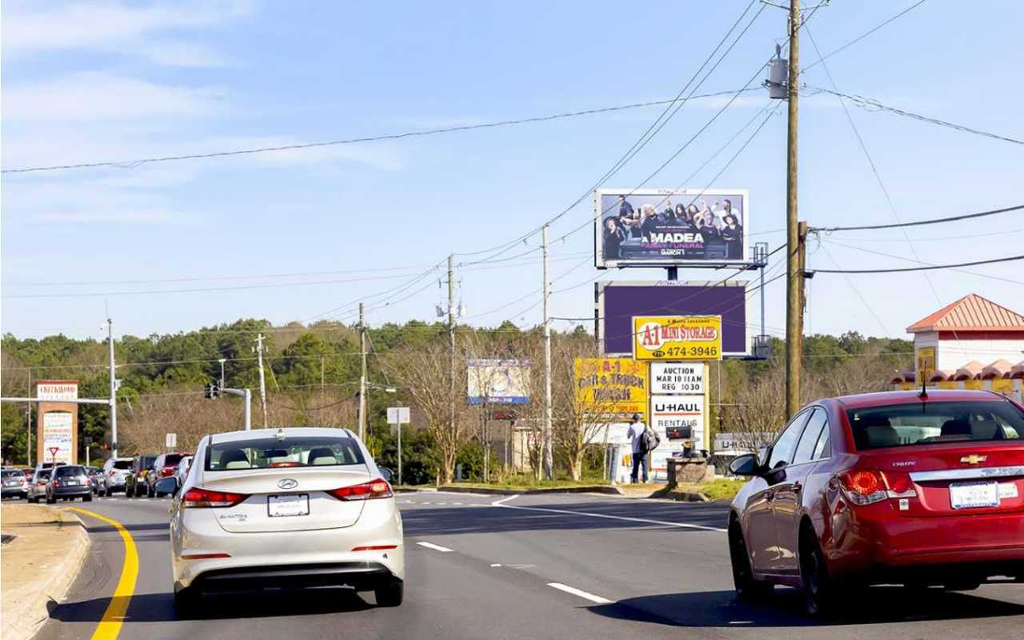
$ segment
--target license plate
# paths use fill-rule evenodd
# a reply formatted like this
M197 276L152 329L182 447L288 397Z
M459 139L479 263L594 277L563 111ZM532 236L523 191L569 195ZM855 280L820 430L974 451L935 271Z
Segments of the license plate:
M308 494L288 494L284 495L272 495L268 496L268 513L269 517L281 517L302 516L309 515L309 498Z
M77 486L79 485L79 481L77 480L69 480L67 484L70 486Z
M950 501L953 509L999 507L999 488L997 482L979 482L977 483L955 483L950 485Z

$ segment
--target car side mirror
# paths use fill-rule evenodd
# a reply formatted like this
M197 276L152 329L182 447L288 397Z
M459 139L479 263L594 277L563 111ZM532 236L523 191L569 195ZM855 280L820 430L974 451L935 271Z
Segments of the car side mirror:
M729 472L738 476L753 476L757 475L759 468L757 457L755 454L745 454L736 457L729 465Z
M176 479L172 477L168 477L157 481L155 484L155 492L163 494L174 494L177 490L177 484Z
M379 470L383 479L389 483L391 483L393 474L389 468L383 467L379 467Z

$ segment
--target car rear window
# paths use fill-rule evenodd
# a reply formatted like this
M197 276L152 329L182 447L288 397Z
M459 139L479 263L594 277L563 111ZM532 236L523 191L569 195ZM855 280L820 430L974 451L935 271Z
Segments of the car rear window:
M115 460L112 465L114 469L125 470L130 470L132 466L132 460Z
M141 468L146 469L152 469L156 459L156 456L143 456L140 461L141 465Z
M221 471L285 467L306 467L360 465L365 463L360 448L352 437L321 437L306 437L264 438L211 444L207 449L204 468L208 471Z
M1 478L20 478L24 477L24 473L19 470L3 470Z
M179 454L167 454L164 459L164 466L172 466L176 465L182 459L183 455Z
M80 466L64 466L62 467L58 467L55 473L57 477L73 476L86 475L86 471L84 467Z
M1021 441L1024 436L1024 414L1008 401L961 401L957 402L917 402L847 410L846 414L852 430L856 447L860 451L880 448L961 442Z
M46 480L50 478L51 472L52 471L46 470L40 470L37 474L38 479L42 480Z

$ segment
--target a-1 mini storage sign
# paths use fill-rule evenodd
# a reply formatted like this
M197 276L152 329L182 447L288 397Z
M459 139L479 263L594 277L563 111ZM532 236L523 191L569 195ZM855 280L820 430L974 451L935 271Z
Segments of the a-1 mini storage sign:
M683 363L651 362L650 383L651 394L705 394L705 363Z

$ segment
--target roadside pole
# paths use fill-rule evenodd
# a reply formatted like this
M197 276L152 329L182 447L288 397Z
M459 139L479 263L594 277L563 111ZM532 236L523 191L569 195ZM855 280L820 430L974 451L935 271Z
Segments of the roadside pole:
M789 25L789 38L790 56L788 74L787 194L787 306L786 331L786 420L796 414L800 407L800 387L802 344L802 316L801 291L803 283L803 273L800 269L800 242L798 224L797 158L799 59L799 33L801 25L800 0L792 0L790 4Z
M545 476L549 480L553 479L552 424L553 420L552 393L551 339L550 330L550 311L549 307L550 289L550 282L548 270L548 248L547 237L548 225L546 224L542 227L543 267L543 306L545 377L545 400L543 454L543 463Z
M110 381L110 396L109 400L110 412L111 438L111 458L117 458L118 445L117 424L116 385L116 374L114 342L112 328L112 318L107 318L108 330L109 358Z
M366 348L364 316L364 306L362 302L359 303L359 332L360 342L361 370L359 391L358 414L358 430L360 439L365 442L366 406L367 353Z

